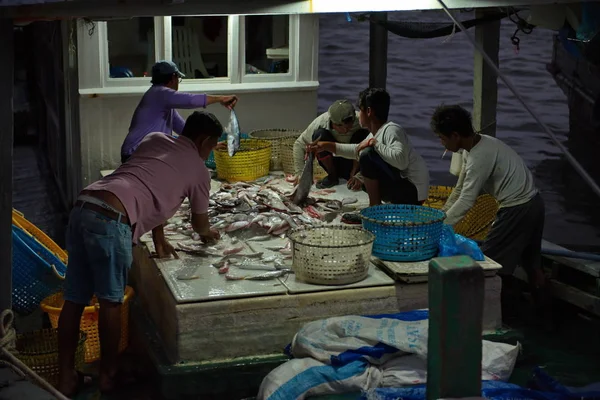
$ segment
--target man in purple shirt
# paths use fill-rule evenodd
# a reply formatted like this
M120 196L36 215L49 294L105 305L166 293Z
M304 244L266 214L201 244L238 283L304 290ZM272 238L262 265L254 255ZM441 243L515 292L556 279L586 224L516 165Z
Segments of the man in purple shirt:
M142 98L133 115L129 131L121 147L121 162L125 163L148 133L161 132L171 136L173 131L178 134L182 132L185 122L176 109L187 109L204 108L209 104L219 103L228 108L233 108L238 100L235 95L219 96L213 96L202 94L195 94L178 92L180 80L185 76L172 61L159 61L152 67L152 85Z

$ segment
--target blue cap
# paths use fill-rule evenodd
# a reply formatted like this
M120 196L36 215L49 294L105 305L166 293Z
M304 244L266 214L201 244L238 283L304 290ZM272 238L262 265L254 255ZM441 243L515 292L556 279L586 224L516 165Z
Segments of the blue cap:
M171 61L163 60L157 62L152 68L152 77L158 76L162 76L175 74L181 78L186 76L180 71L175 63Z

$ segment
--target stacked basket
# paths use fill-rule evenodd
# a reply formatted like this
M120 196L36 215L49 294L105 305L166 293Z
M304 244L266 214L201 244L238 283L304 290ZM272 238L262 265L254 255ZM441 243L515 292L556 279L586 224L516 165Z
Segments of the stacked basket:
M85 362L89 363L100 359L100 345L98 323L100 307L96 298L94 297L89 306L85 306L80 325L80 329L85 333L87 338L85 342ZM124 300L121 309L121 335L119 345L119 353L126 349L129 343L129 304L133 297L134 292L132 288L127 286L125 292ZM50 321L53 328L57 328L60 315L64 302L63 293L57 293L43 300L41 304L42 310L47 313Z
M281 141L280 148L280 155L282 163L283 170L286 175L295 175L294 153L293 149L296 139L292 138L288 138ZM316 158L315 158L313 166L313 175L314 179L321 179L328 175L325 170L321 167Z
M287 139L291 139L295 140L301 133L300 131L284 129L264 129L260 130L255 130L249 133L249 137L253 139L265 140L271 142L271 156L270 171L278 171L282 170L281 149L281 144Z
M44 329L17 335L15 356L32 370L45 380L55 387L58 387L59 380L58 333L56 329ZM84 344L87 336L81 331L75 354L75 369L81 371L84 363Z
M485 238L496 216L498 209L498 203L495 198L488 194L482 194L477 199L475 203L467 213L463 219L457 223L454 227L455 232L469 238L476 240L481 240ZM453 188L445 186L431 186L429 192L429 196L424 205L432 208L441 209L444 205L452 192Z
M12 249L13 253L12 266L12 300L14 312L24 315L29 314L37 309L41 301L47 296L61 290L67 267L59 257L40 242L34 235L17 225L12 224ZM48 237L50 247L59 248Z

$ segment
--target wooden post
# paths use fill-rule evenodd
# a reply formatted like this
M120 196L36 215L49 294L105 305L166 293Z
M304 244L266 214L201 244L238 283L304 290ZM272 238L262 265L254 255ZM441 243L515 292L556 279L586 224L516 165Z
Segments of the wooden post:
M387 72L388 38L388 33L387 29L372 21L370 25L369 62L369 86L371 87L386 88ZM378 12L371 15L376 21L387 21L387 12Z
M78 195L82 188L81 169L81 140L79 118L79 92L77 46L77 19L62 21L61 26L62 33L63 59L64 104L65 116L65 166L67 173L66 196L69 208L74 204Z
M429 265L429 321L427 383L427 399L481 397L482 328L484 293L484 274L482 268L471 258L467 256L433 258Z
M0 183L0 311L12 308L12 215L13 135L13 102L14 80L14 56L13 23L12 19L0 18L0 35L3 45L1 49L4 53L3 59L0 63Z
M473 108L473 124L476 131L492 136L496 136L496 123L497 101L498 86L496 73L487 64L479 51L475 50L474 61L474 76L473 87L474 91L473 96L474 101ZM499 62L499 52L500 20L483 24L475 27L475 39L482 47L497 66ZM485 9L476 9L476 18L481 18L485 16L488 11Z

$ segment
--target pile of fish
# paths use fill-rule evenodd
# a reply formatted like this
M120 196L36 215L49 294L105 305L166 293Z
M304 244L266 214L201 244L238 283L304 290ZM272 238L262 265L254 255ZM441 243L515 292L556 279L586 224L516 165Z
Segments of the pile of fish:
M345 207L357 202L357 198L348 198L341 201L307 196L300 202L295 202L295 192L287 193L278 186L280 179L269 176L254 182L222 183L220 189L210 196L208 213L211 228L219 231L222 239L215 243L203 243L200 237L192 229L189 203L186 199L174 217L164 227L165 236L183 236L185 240L178 240L174 244L178 250L195 256L217 258L217 262L211 264L229 280L251 279L255 280L270 279L286 275L291 272L288 266L291 255L291 246L286 237L286 232L291 229L307 226L317 226L332 220L342 212L349 210ZM245 246L252 248L252 243L271 241L282 243L278 246L260 246L275 254L266 255L262 252L248 253ZM241 270L265 271L259 275L248 275L229 272L232 266L234 271ZM326 189L310 193L315 196L322 196L333 193L335 189ZM189 279L196 279L193 273Z
M291 229L301 226L314 226L330 220L343 211L345 206L355 203L357 198L348 198L341 201L327 199L307 198L302 206L295 204L292 200L290 194L284 192L274 184L273 177L269 177L253 183L240 182L231 184L223 183L220 190L210 195L208 216L212 228L224 233L229 233L258 227L264 230L253 230L265 240L272 236L279 236ZM186 200L180 209L165 227L165 233L179 233L199 239L193 232L189 218L189 204ZM323 195L334 192L334 189L312 192L316 195ZM256 237L252 240L262 240Z

